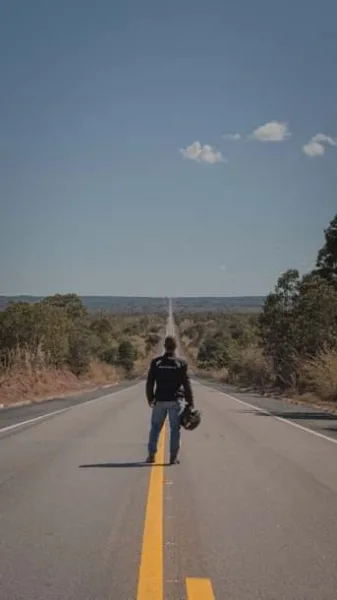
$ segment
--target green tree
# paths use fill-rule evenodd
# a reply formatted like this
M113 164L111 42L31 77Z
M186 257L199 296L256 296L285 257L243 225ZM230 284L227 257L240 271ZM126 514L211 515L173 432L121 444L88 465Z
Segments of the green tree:
M125 340L120 342L117 353L117 363L125 369L129 374L132 370L134 365L134 361L136 360L137 354L136 350L132 344L129 340Z
M111 321L106 317L101 318L93 318L89 326L91 334L91 345L93 354L106 362L110 362L102 358L105 352L109 352L109 350L113 344L114 339L112 331L113 329Z
M302 356L308 356L313 357L320 351L324 349L331 349L337 346L337 292L331 284L326 280L315 274L311 274L304 276L299 287L299 291L294 310L293 318L296 325L296 333L295 346L298 353Z
M1 321L0 340L0 346L3 351L11 351L18 347L24 347L29 350L34 354L40 349L44 352L46 360L54 366L60 366L66 359L68 348L68 333L71 324L64 312L58 308L46 305L40 302L33 304L20 302L16 303L11 303L2 314Z
M45 298L41 303L47 306L57 308L63 311L71 323L69 330L68 341L69 346L67 362L71 370L77 375L84 373L88 370L94 347L95 338L89 328L89 318L87 310L79 296L73 293L67 294L58 294L51 296Z
M101 352L99 356L100 360L107 363L107 364L114 365L118 362L117 359L118 354L117 349L118 348L113 347L109 347Z
M199 368L206 369L213 369L218 370L228 365L230 353L229 350L231 347L231 339L220 333L219 337L216 335L211 337L207 337L201 344L198 351L197 360Z
M299 272L295 269L290 269L280 276L275 287L275 291L267 296L259 320L259 328L263 347L266 355L272 357L277 386L285 387L292 383L294 370L295 352L295 337L296 335L293 311L296 300L298 296L300 283Z
M106 334L110 334L112 330L112 326L110 321L109 318L105 317L101 317L97 318L96 317L91 321L90 326L90 328L93 332L99 336L105 336Z
M337 213L329 224L328 228L324 230L325 242L321 249L319 250L316 263L316 272L322 277L326 279L337 288Z
M58 294L44 298L42 302L44 304L64 309L71 320L84 319L88 316L88 312L81 299L79 296L73 293L67 294Z
M90 364L92 353L92 340L89 331L78 325L74 322L69 333L69 341L68 364L73 373L78 376L88 371Z

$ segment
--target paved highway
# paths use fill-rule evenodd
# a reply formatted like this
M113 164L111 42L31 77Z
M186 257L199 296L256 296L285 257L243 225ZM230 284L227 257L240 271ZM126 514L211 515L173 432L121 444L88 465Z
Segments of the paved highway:
M337 587L337 445L334 431L337 421L326 415L322 432L322 419L311 419L308 431L303 418L286 420L271 416L263 410L266 400L215 389L193 380L196 402L204 414L199 430L183 434L180 465L166 467L168 431L162 436L157 466L144 465L150 415L144 396L144 381L95 398L84 398L74 406L54 407L53 413L25 423L21 412L13 429L16 409L12 409L10 424L0 411L0 573L0 600L259 600L335 600Z

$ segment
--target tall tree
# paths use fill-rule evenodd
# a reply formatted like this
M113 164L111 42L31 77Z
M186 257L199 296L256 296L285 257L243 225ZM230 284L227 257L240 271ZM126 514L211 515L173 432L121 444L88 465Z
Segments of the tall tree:
M292 383L292 377L294 370L295 331L296 327L293 317L294 306L298 295L300 282L299 273L296 269L290 269L279 277L274 292L269 294L266 299L259 320L259 327L261 335L263 348L266 354L272 358L276 377L276 381L279 386L284 387Z
M0 326L0 350L7 352L22 347L29 349L34 355L40 347L44 352L48 361L54 365L58 366L64 362L68 349L68 334L71 324L64 311L57 307L51 306L40 302L32 304L21 302L11 304L1 313Z
M316 272L321 276L331 282L337 289L337 213L329 224L328 228L324 230L325 242L321 249L319 250L316 263Z
M337 290L325 279L315 274L307 274L301 281L293 317L296 324L296 339L294 340L298 355L314 357L320 350L336 348L337 344Z

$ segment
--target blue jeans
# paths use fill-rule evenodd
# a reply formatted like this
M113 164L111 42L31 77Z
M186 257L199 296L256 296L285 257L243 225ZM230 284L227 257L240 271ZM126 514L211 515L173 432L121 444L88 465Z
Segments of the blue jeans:
M157 452L157 448L159 436L167 415L169 416L170 430L170 455L177 456L180 446L180 430L179 407L178 401L164 401L155 403L152 409L151 426L148 445L148 450L149 454L154 454Z

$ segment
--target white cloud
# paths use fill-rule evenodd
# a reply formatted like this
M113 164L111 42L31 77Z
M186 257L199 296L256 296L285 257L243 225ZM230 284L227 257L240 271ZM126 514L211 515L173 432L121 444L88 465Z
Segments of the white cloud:
M206 143L203 147L199 141L195 141L190 145L185 148L180 149L180 152L184 158L192 160L201 163L215 164L216 163L225 162L226 160L222 155L220 151L216 150Z
M288 128L288 124L284 122L271 121L259 127L253 131L254 132L247 137L261 142L280 142L285 140L291 136Z
M236 134L227 133L229 134L224 134L223 137L225 139L233 141L237 141L241 139L241 134L239 133L234 133Z
M333 138L325 134L319 133L314 136L311 141L314 142L322 143L326 143L333 146L337 146L337 139L333 139Z
M337 139L331 138L333 137L321 133L314 135L308 143L302 146L303 153L310 157L314 157L321 156L325 153L325 148L324 144L332 146L337 146Z
M224 265L220 265L220 270L224 272L227 270L226 266Z
M310 142L306 144L302 147L303 153L310 157L314 157L322 155L325 153L325 149L323 145L322 144L318 142L310 141Z

